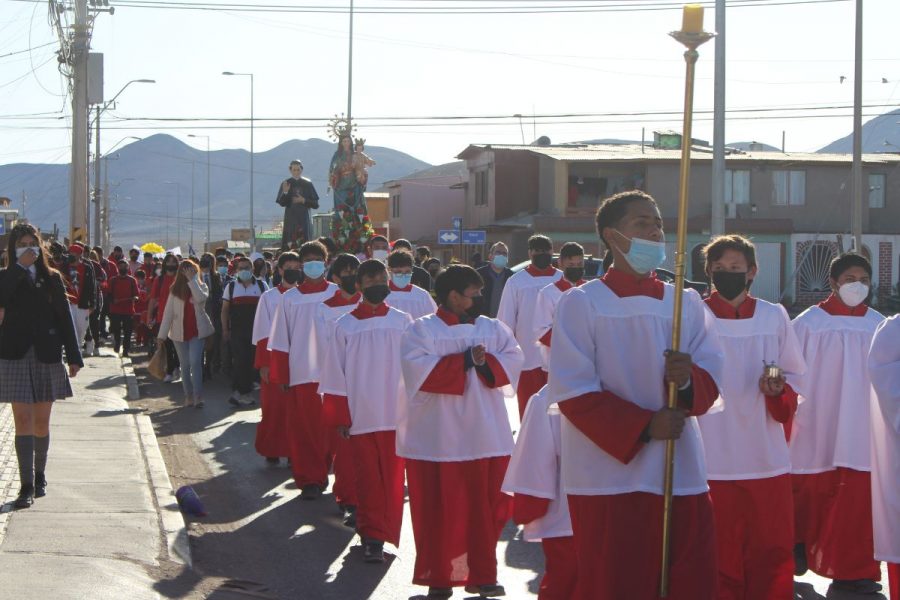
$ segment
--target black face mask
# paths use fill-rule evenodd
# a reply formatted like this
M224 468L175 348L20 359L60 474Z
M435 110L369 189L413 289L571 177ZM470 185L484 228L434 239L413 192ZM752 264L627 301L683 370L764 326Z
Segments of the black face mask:
M164 270L170 273L173 273L177 271L177 265L166 265Z
M352 275L342 276L340 286L345 293L349 295L354 295L356 292L356 274Z
M750 283L747 279L747 272L716 271L712 273L712 281L716 289L726 300L732 300L748 289Z
M564 277L569 281L574 283L579 281L583 278L584 274L584 267L567 267L564 271Z
M301 278L302 274L301 270L297 269L284 269L283 271L282 278L284 282L290 285L295 285Z
M483 296L476 296L471 298L473 302L472 306L466 309L466 314L473 320L479 316L482 312Z
M372 304L377 305L383 302L390 293L390 287L386 284L376 284L363 289L362 293L366 301Z
M552 254L542 253L541 254L537 254L532 257L532 264L537 268L542 270L547 268L551 265L552 261Z

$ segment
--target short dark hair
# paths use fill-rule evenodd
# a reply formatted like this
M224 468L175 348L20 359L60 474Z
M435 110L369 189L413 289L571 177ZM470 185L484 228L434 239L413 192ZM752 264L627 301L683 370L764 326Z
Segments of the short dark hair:
M320 241L307 241L301 245L298 253L302 262L310 256L317 256L321 257L323 261L329 256L326 248Z
M214 253L218 256L222 255L222 256L226 255L227 251L225 247L217 247L214 251Z
M293 252L283 252L279 257L277 263L277 268L283 268L284 264L287 262L293 261L300 262L300 257L297 253Z
M354 255L347 253L343 253L338 255L332 263L330 269L330 273L332 277L337 276L339 277L341 272L345 271L349 267L354 269L358 269L360 265L359 259Z
M567 242L560 248L559 255L560 259L580 256L584 256L584 248L579 244L575 242Z
M421 254L428 257L431 257L431 252L429 247L427 246L420 246L416 249L416 253Z
M326 249L328 253L328 257L333 256L338 253L339 249L333 238L322 236L317 239Z
M387 266L392 268L413 267L414 261L411 253L404 249L396 249L389 254L387 261Z
M441 266L441 261L436 258L432 257L425 260L422 264L423 268L428 269L429 266L436 265L440 268Z
M253 260L252 262L247 256L242 255L237 257L233 260L235 268L237 268L239 263L246 262L250 264L252 269Z
M834 259L830 265L830 278L836 280L848 269L854 267L862 267L871 278L873 273L871 263L863 255L852 252L847 252Z
M436 277L434 285L435 293L439 304L446 305L447 300L450 292L455 291L462 294L468 287L473 286L483 287L484 283L483 279L475 269L468 265L455 264L449 266Z
M118 259L116 262L117 266L123 266L123 265L127 267L128 265L128 261L126 261L123 257L122 259Z
M140 269L136 271L134 275L137 279L141 279L146 278L146 273L141 269Z
M553 248L553 241L547 236L539 234L531 236L528 240L528 250L532 251L545 251L552 252Z
M267 260L271 260L273 259L275 255L270 251L263 251L262 253L263 257Z
M648 193L638 190L630 190L621 192L609 197L602 201L596 213L595 224L598 235L601 239L606 247L609 248L609 244L603 237L602 230L607 227L615 227L627 213L627 208L632 202L641 201L649 201L656 206L656 201Z
M410 242L403 238L401 238L394 241L393 246L394 249L405 248L412 252L412 246Z
M356 274L356 279L357 283L361 284L364 277L373 277L386 272L388 268L381 261L374 259L367 259L360 264Z
M297 165L301 167L302 170L303 166L302 162L298 159L295 159L290 162L289 167L291 167L295 165Z
M369 239L368 245L370 246L376 242L382 242L389 243L389 241L385 236L381 235L376 235Z
M705 270L708 274L711 263L720 260L726 251L731 250L742 253L746 259L749 268L757 267L755 247L751 240L743 236L736 234L719 235L712 239L702 250L705 260Z
M228 258L223 255L218 255L220 256L216 256L215 261L216 259L216 263L223 263L227 264L228 262Z

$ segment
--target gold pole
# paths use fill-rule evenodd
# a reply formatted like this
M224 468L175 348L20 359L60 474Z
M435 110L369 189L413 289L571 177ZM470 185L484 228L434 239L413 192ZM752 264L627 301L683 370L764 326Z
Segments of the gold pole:
M675 258L675 294L671 350L678 351L680 346L682 311L682 297L685 275L685 263L687 228L689 178L692 129L692 115L695 67L699 54L696 49L716 34L702 31L702 7L689 5L685 9L685 24L681 31L670 32L671 36L683 44L687 49L684 54L686 65L686 73L680 172L679 201ZM665 456L663 522L663 535L661 561L660 597L665 599L668 595L674 468L675 440L667 440ZM677 407L677 385L671 381L668 385L667 405L671 410ZM695 13L699 8L699 31L684 31L689 21L689 11Z

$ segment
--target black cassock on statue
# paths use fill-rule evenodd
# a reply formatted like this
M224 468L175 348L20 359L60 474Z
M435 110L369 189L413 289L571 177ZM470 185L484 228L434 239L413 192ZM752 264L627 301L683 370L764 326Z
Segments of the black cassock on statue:
M290 185L288 192L283 192L280 184L276 201L281 206L285 207L282 241L282 248L290 247L292 243L297 242L297 246L311 239L312 233L310 214L310 209L319 207L319 197L312 182L306 178L302 177L298 179L290 178L284 181ZM301 196L305 199L305 203L295 203L294 198Z

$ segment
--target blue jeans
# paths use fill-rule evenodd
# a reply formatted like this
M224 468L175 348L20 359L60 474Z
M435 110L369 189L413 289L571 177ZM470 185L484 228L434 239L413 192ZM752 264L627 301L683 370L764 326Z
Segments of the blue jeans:
M186 342L173 341L179 359L182 377L182 384L186 400L190 397L200 399L203 386L203 352L206 340L202 338L196 337Z

